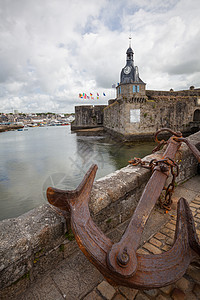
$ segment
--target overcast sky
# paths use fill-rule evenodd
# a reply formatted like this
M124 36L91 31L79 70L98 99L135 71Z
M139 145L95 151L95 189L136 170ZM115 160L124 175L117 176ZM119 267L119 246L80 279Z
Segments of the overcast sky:
M74 112L74 106L82 104L106 104L108 99L115 95L115 91L111 88L112 84L119 82L120 71L126 64L126 53L129 43L129 35L131 31L135 65L139 67L140 78L147 83L147 89L166 90L173 88L174 90L187 89L192 85L200 88L200 4L198 0L62 0L0 0L0 112L10 112L14 109L24 112ZM84 93L100 93L100 100L82 100L78 98L78 93ZM103 91L107 97L102 96Z

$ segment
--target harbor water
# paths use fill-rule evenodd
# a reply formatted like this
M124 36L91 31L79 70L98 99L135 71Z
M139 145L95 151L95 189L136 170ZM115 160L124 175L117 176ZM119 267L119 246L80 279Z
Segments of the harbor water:
M93 163L98 164L98 169L96 179L100 178L110 173L127 165L130 159L136 157L143 157L151 152L155 143L138 143L127 145L111 140L106 137L78 136L74 133L71 133L70 126L57 126L53 127L41 127L31 128L21 131L11 131L0 133L0 220L16 217L40 205L47 203L46 196L46 191L47 187L51 186L63 189L75 189L81 181L85 173Z

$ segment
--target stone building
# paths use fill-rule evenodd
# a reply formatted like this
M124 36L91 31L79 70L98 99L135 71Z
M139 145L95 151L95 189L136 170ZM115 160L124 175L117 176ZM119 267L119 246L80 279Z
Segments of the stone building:
M200 130L200 88L195 89L192 85L189 90L177 91L156 91L146 90L146 85L139 76L138 67L134 65L134 53L130 45L126 53L126 65L122 68L120 76L120 82L116 88L116 99L108 100L108 106L98 106L97 110L91 106L82 106L76 107L75 114L75 125L84 128L87 126L103 126L107 132L124 140L139 140L148 139L152 137L156 130L166 127L176 131L180 131L184 133L194 132ZM94 112L98 110L98 118L97 113Z

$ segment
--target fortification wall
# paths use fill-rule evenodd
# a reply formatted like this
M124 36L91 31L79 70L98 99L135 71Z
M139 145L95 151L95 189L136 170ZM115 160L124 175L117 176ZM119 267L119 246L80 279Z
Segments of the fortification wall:
M13 296L21 293L37 278L46 271L52 269L60 261L68 257L78 249L69 228L69 219L65 220L62 216L60 216L48 205L43 205L17 218L5 220L0 222L0 279L0 299L9 299ZM127 220L131 217L140 198L142 192L150 176L150 171L140 167L128 166L105 177L98 180L94 183L90 203L90 210L95 223L105 232ZM186 145L182 145L177 158L179 162L180 172L177 182L183 182L196 174L197 170L197 161L188 149ZM190 142L197 146L200 150L200 132L189 137ZM158 152L143 159L150 161L153 158L159 158L162 152Z
M107 106L103 105L94 105L96 106L90 105L84 105L82 106L75 106L75 120L71 125L71 129L74 130L87 128L102 127L103 125L103 109Z
M125 140L134 139L145 137L152 136L154 132L161 128L167 127L172 129L172 130L184 132L191 132L193 124L195 111L200 111L200 89L196 90L192 90L175 92L153 91L146 91L147 97L141 97L136 95L136 97L119 99L107 106L104 110L104 126L109 132L114 133L120 136ZM196 122L195 126L200 129L200 121Z

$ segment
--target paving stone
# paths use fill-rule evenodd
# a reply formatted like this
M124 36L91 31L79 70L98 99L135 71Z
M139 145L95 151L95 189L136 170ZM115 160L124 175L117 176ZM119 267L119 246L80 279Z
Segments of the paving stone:
M179 289L175 288L172 293L172 296L171 296L173 300L185 300L186 298L186 296L184 292Z
M169 298L162 295L158 295L156 298L156 300L165 300L169 299Z
M157 238L159 240L164 240L168 237L162 233L159 232L155 234L154 237L155 238Z
M197 224L197 227L200 222L200 219L195 216L194 219Z
M143 247L151 252L151 253L156 254L161 254L162 252L160 249L151 244L147 242L147 243L144 244Z
M172 285L168 285L168 286L160 288L160 290L164 293L168 295L170 294L173 288L173 286Z
M174 231L172 231L172 230L165 227L163 228L159 231L162 231L160 232L166 235L171 238L174 238Z
M194 212L198 211L197 210L196 208L192 207L190 207L190 210Z
M192 278L195 282L199 284L200 282L200 268L196 266L190 265L187 270L186 274L192 277Z
M198 300L200 299L196 297L196 295L191 292L187 292L189 293L186 293L185 300Z
M113 296L115 297L111 300L126 300L127 298L126 299L123 295L119 294L115 295L117 296Z
M98 291L100 292L102 296L109 300L111 300L115 294L116 292L116 291L108 282L104 281L102 281L97 287Z
M159 289L152 289L148 290L144 290L143 292L148 295L152 297L156 297L157 296L159 291L157 290Z
M38 280L24 293L18 297L17 298L16 300L56 300L62 300L64 299L63 296L65 296L61 294L57 288L54 282L49 275L48 275L39 280ZM65 298L65 299L69 299L70 298ZM70 299L74 299L76 298L72 298Z
M102 300L102 297L97 294L96 291L92 291L92 292L87 295L87 296L82 299L84 300Z
M166 244L171 245L172 247L174 240L171 238L167 238L166 240Z
M137 253L142 254L149 254L149 252L147 250L140 248L137 250Z
M190 207L199 208L199 204L198 204L191 202L190 205Z
M193 289L193 293L198 297L196 298L200 299L200 285L199 284L195 284L195 285Z
M135 300L149 300L149 298L145 295L140 292L139 292L136 297Z
M150 243L158 247L162 246L163 243L159 240L158 240L155 238L151 238L149 241Z
M187 291L191 291L193 287L194 284L185 278L183 277L176 282L176 286L180 289L185 292L187 289Z
M172 224L176 225L176 220L172 219L171 222Z
M170 245L166 245L162 247L162 250L167 251L169 251L172 247Z
M127 299L132 300L134 299L138 292L138 291L137 289L133 289L125 287L120 287L119 289L121 293L125 296L126 296Z
M173 230L175 230L176 226L175 225L171 223L167 223L165 226L170 229Z
M91 264L83 254L79 250L79 252L62 262L51 274L52 278L59 289L63 294L67 295L67 300L78 299L82 298L86 295L102 281L103 277L99 271Z

